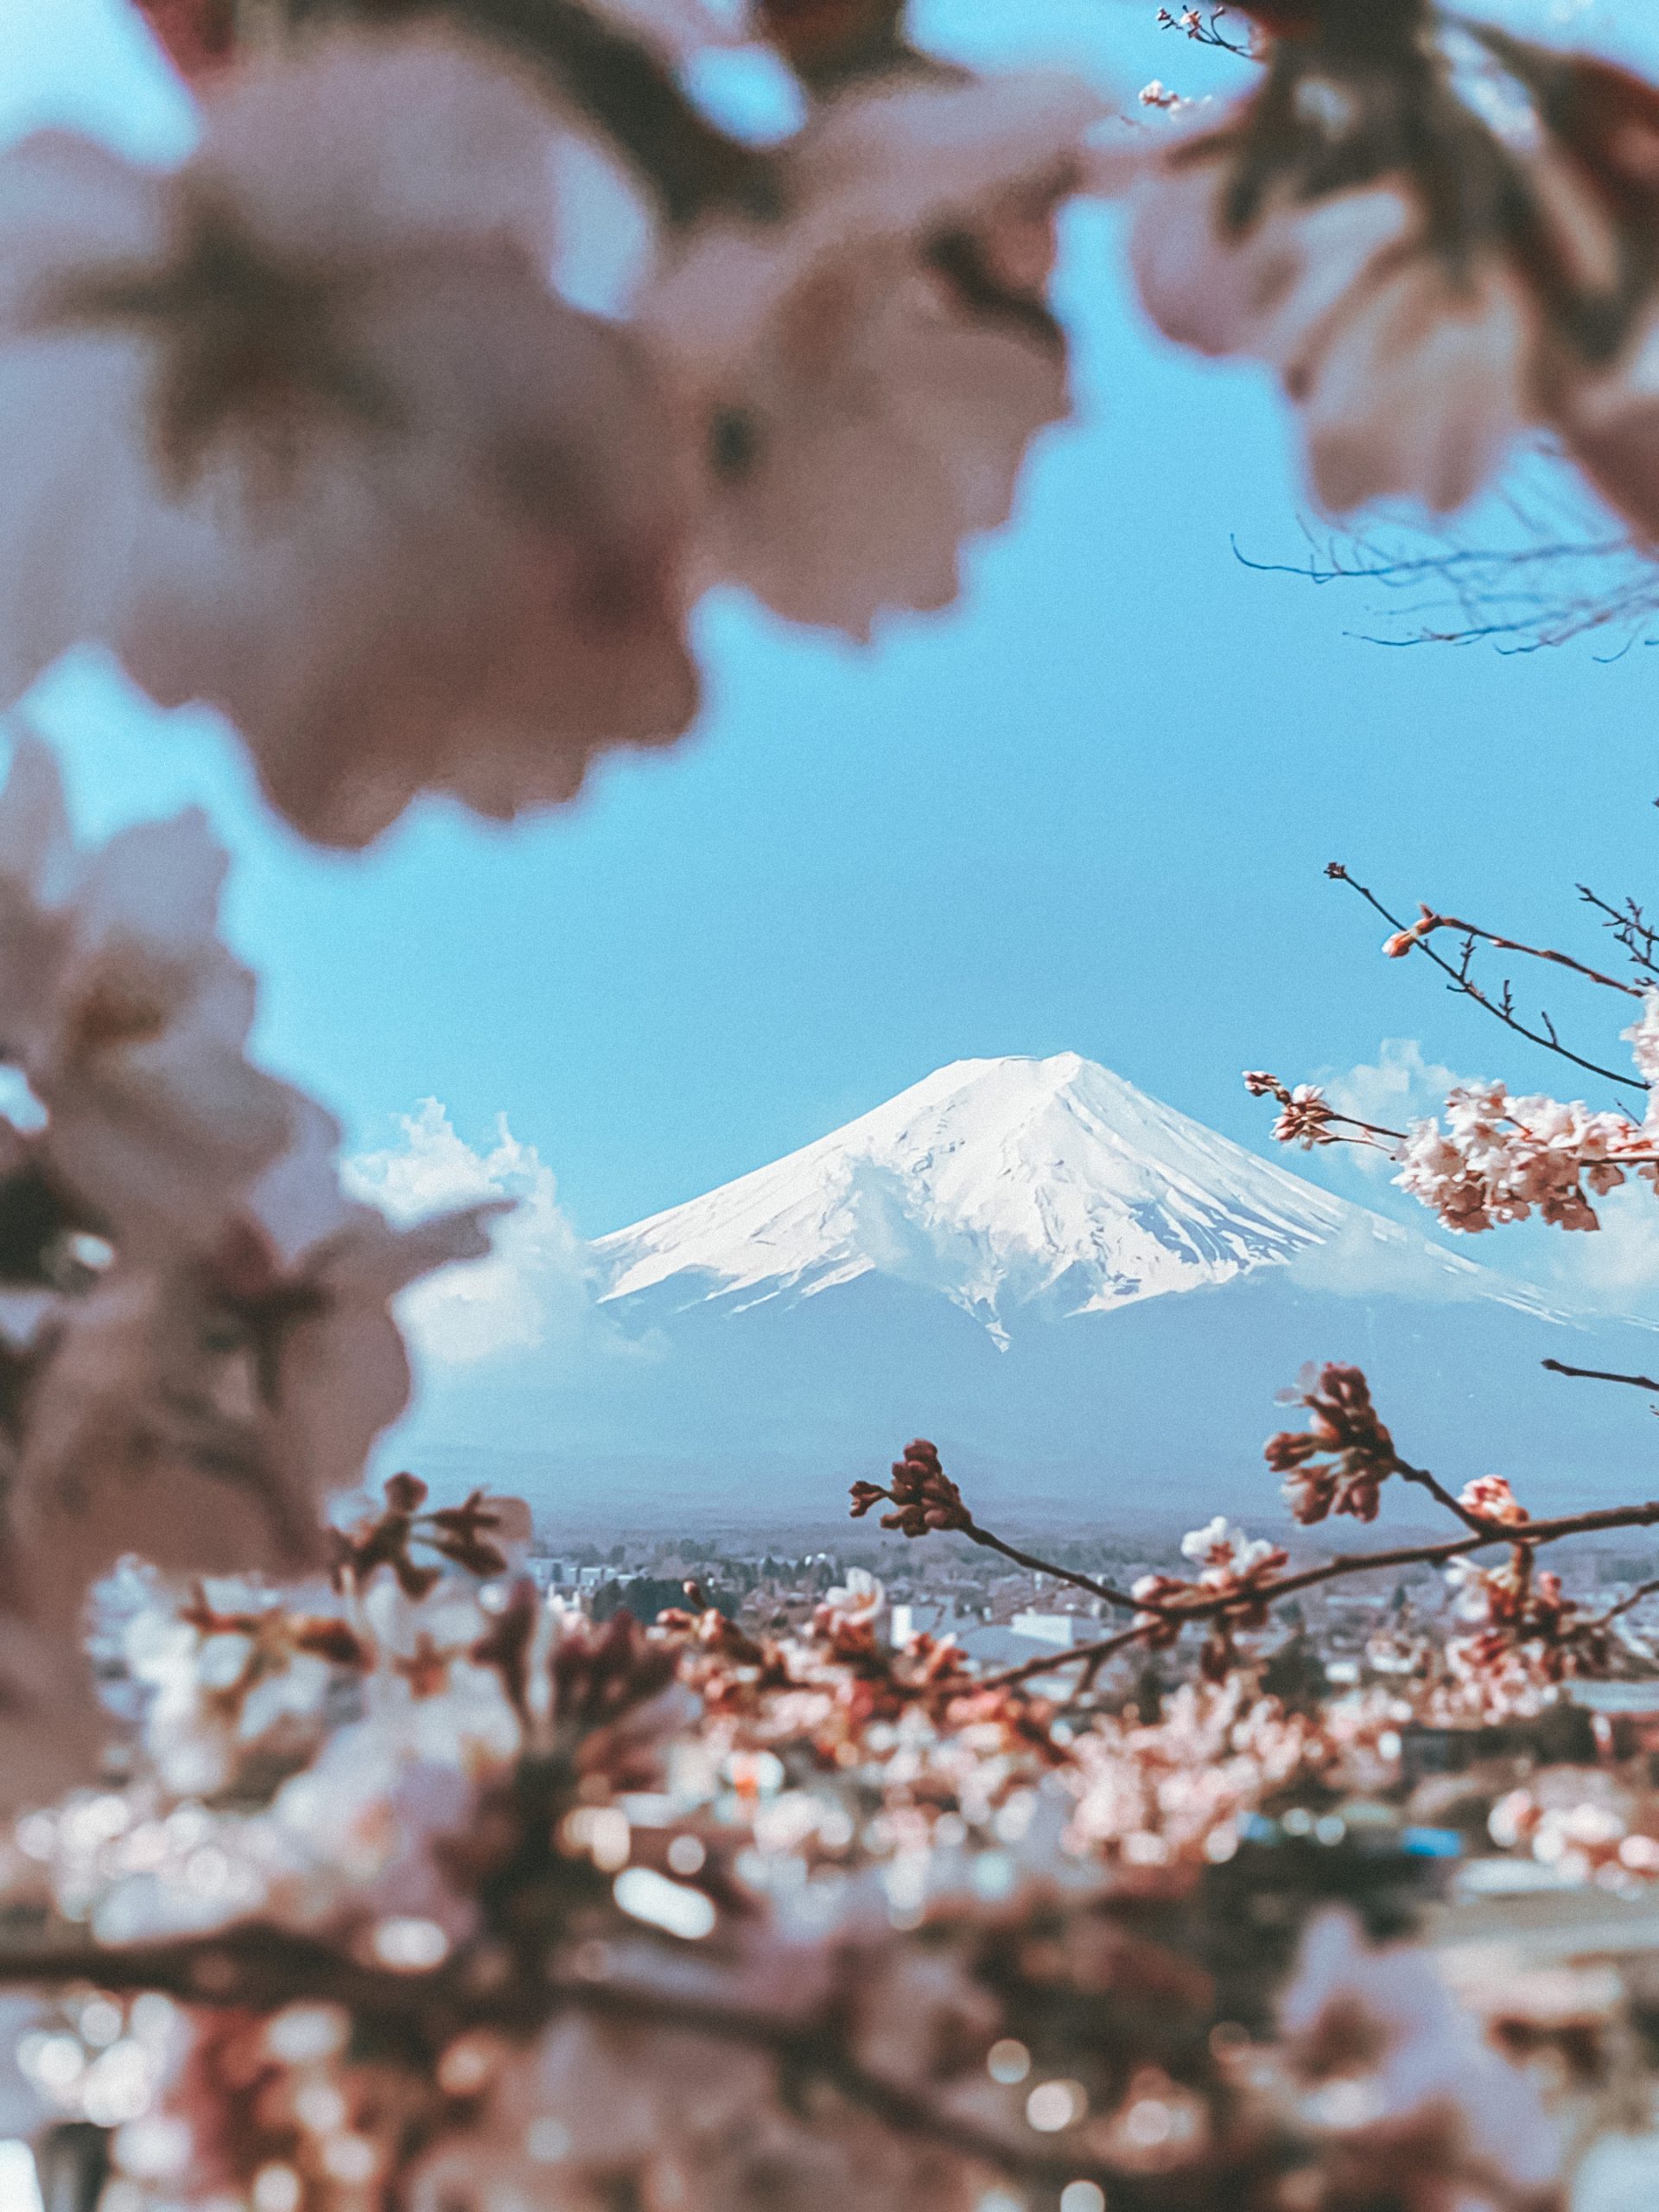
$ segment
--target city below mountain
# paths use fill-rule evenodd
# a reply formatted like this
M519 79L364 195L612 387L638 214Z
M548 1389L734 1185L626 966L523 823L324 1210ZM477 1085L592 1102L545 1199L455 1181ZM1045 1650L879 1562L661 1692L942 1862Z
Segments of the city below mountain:
M1001 1522L1116 1524L1220 1508L1263 1526L1283 1517L1259 1444L1285 1417L1274 1395L1311 1358L1363 1364L1405 1452L1454 1482L1500 1467L1545 1503L1593 1498L1643 1440L1629 1393L1592 1392L1543 1371L1542 1358L1630 1366L1654 1357L1650 1330L1561 1310L1500 1274L1249 1152L1076 1054L956 1062L817 1142L703 1196L601 1239L590 1249L596 1306L584 1343L543 1380L489 1393L513 1433L547 1438L501 1472L567 1522L655 1526L832 1522L855 1476L877 1474L910 1434L932 1435L973 1501Z

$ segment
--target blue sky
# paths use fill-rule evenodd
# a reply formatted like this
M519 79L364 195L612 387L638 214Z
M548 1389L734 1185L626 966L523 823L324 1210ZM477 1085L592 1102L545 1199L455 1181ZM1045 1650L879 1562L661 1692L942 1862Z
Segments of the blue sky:
M1237 1082L1247 1064L1296 1075L1373 1060L1382 1038L1421 1039L1430 1059L1548 1087L1555 1072L1438 990L1421 962L1382 963L1376 923L1321 877L1334 855L1408 905L1420 894L1522 933L1572 930L1574 881L1642 889L1659 843L1655 660L1641 649L1609 665L1582 647L1507 659L1484 649L1393 651L1361 640L1371 600L1245 569L1233 551L1294 561L1303 550L1295 458L1277 400L1257 372L1180 358L1150 333L1128 297L1113 216L1091 210L1072 226L1063 290L1077 345L1079 423L1049 437L1029 470L1014 527L973 552L963 603L945 618L895 622L868 652L783 628L734 598L706 605L699 620L709 702L696 736L668 757L617 763L577 810L502 833L437 806L420 811L362 860L311 853L264 813L228 741L201 715L162 718L90 663L50 678L32 707L64 749L79 812L92 826L202 799L235 853L231 932L264 978L260 1046L341 1112L357 1143L384 1144L397 1115L435 1096L474 1141L502 1114L557 1177L561 1204L582 1234L598 1234L775 1157L958 1056L1077 1049L1247 1143L1265 1144L1265 1118ZM118 0L0 0L6 50L0 131L71 119L142 151L181 144L188 118ZM963 50L1084 54L1128 94L1153 74L1196 92L1220 73L1133 0L951 0L924 18ZM1604 4L1586 16L1616 29L1631 18Z

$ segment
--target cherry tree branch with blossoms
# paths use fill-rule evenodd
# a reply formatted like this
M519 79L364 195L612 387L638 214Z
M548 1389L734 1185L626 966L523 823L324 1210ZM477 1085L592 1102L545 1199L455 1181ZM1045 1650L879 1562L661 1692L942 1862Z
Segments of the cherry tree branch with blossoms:
M1264 1447L1268 1467L1285 1475L1284 1497L1298 1523L1312 1526L1335 1513L1369 1522L1377 1517L1382 1485L1392 1477L1422 1488L1465 1526L1459 1537L1347 1554L1293 1570L1283 1548L1245 1535L1222 1516L1184 1539L1183 1552L1203 1570L1193 1582L1162 1573L1142 1580L1132 1595L1140 1614L1134 1624L1107 1637L1058 1648L988 1677L986 1687L1002 1690L1046 1678L1075 1664L1095 1675L1105 1662L1138 1646L1166 1647L1189 1625L1211 1628L1205 1669L1221 1678L1239 1662L1233 1631L1264 1626L1271 1607L1335 1580L1416 1566L1453 1567L1468 1589L1482 1586L1460 1565L1473 1554L1502 1543L1515 1555L1507 1572L1530 1580L1535 1550L1568 1538L1659 1525L1659 1500L1534 1519L1518 1506L1503 1478L1484 1476L1454 1494L1431 1473L1402 1460L1373 1407L1364 1376L1356 1369L1328 1365L1287 1395L1313 1416L1306 1430L1280 1432ZM883 1496L896 1504L882 1523L913 1538L931 1533L966 1533L967 1510L930 1443L919 1440L894 1466L891 1490L861 1481L852 1488L855 1518ZM1556 1586L1548 1640L1562 1654L1579 1638L1594 1649L1611 1615L1588 1618L1560 1599ZM1098 1586L1050 1561L1020 1553L1021 1561L1057 1580L1090 1589Z

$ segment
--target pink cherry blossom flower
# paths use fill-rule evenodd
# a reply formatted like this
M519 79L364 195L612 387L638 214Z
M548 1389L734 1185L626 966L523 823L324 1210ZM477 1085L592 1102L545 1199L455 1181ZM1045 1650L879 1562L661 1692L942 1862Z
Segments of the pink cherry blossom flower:
M7 430L0 489L0 687L9 697L78 638L102 638L162 705L207 701L238 727L272 801L309 836L353 846L374 837L423 790L444 790L492 816L569 799L607 745L668 740L692 715L696 683L681 632L684 505L673 438L641 349L626 332L571 308L550 290L552 117L505 60L426 29L315 41L291 60L239 68L208 90L201 145L180 171L162 176L62 136L29 141L0 160L0 409Z
M130 1551L172 1570L217 1573L264 1568L295 1573L323 1560L321 1510L329 1498L359 1482L372 1440L404 1410L411 1387L408 1356L390 1306L399 1290L435 1268L488 1251L485 1224L501 1207L477 1207L400 1230L370 1209L340 1202L336 1224L290 1255L257 1217L232 1228L215 1255L166 1270L116 1268L85 1298L67 1306L45 1352L20 1453L12 1505L19 1544L29 1561L29 1604L40 1618L73 1620L88 1585Z
M65 1195L83 1225L115 1240L129 1259L203 1249L295 1137L302 1102L296 1092L248 1064L244 1052L254 1008L254 981L218 940L218 905L226 861L198 813L126 829L99 849L76 849L54 762L44 747L20 742L0 804L0 1052L25 1077L47 1120L32 1148L38 1171Z
M1530 1517L1515 1497L1507 1478L1493 1474L1471 1479L1460 1491L1458 1503L1465 1510L1485 1520L1512 1525L1524 1522Z
M1470 1234L1539 1212L1546 1222L1569 1230L1595 1230L1600 1224L1590 1199L1620 1186L1630 1174L1653 1184L1659 1174L1652 1133L1617 1113L1590 1111L1580 1101L1567 1104L1541 1096L1511 1097L1501 1083L1459 1085L1447 1096L1445 1130L1433 1119L1413 1122L1401 1153L1397 1185L1431 1206L1446 1225Z
M1641 1013L1637 1021L1620 1033L1622 1039L1631 1044L1633 1060L1643 1081L1651 1088L1659 1084L1659 990L1650 989L1644 994Z
M1219 116L1201 109L1175 129L1143 131L1144 157L1116 163L1135 178L1131 258L1147 310L1171 338L1212 354L1250 354L1272 366L1300 411L1313 492L1327 509L1343 512L1376 499L1408 496L1435 512L1460 507L1493 479L1518 441L1539 429L1556 429L1593 480L1645 532L1659 530L1659 440L1649 232L1659 100L1632 76L1583 55L1563 55L1484 25L1446 27L1427 5L1399 4L1366 22L1344 9L1294 10L1275 29L1260 86Z
M785 212L773 220L716 215L686 238L648 292L640 314L671 368L705 461L699 562L702 580L741 582L780 614L866 637L886 608L939 609L957 595L962 541L1005 521L1030 439L1069 410L1064 342L1042 297L1052 257L1053 209L1078 178L1078 147L1099 104L1072 79L1014 75L971 83L927 82L847 94L822 111L791 149L781 171Z

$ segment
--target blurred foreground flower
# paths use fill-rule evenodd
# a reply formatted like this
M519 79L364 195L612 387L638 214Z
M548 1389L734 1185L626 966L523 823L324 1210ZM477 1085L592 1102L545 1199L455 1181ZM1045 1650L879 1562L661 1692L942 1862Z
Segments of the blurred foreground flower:
M1300 410L1314 495L1334 512L1398 495L1440 512L1463 505L1491 480L1522 434L1553 430L1607 498L1646 536L1659 533L1659 386L1654 371L1659 278L1653 243L1659 200L1659 95L1636 77L1597 59L1557 53L1464 17L1452 22L1427 0L1365 0L1367 3L1251 9L1274 35L1263 82L1218 119L1203 113L1137 165L1132 255L1144 302L1167 334L1206 353L1252 353L1274 366Z
M207 700L241 729L271 799L309 836L353 846L374 837L420 790L446 790L491 816L569 799L607 744L670 739L692 715L696 680L681 635L684 502L671 434L639 347L623 330L574 309L550 291L552 113L491 54L425 30L391 39L341 35L232 75L209 90L201 146L178 173L157 175L61 133L31 139L0 160L1 679L11 697L70 644L101 638L162 705Z
M939 609L957 595L961 542L1005 522L1031 438L1070 412L1064 337L1045 303L1057 208L1082 183L1081 139L1102 111L1096 95L1067 77L1010 75L980 82L930 82L848 94L819 114L789 149L779 172L783 206L773 219L715 215L679 241L640 311L675 378L702 459L704 493L698 581L743 582L779 614L866 638L884 609Z

